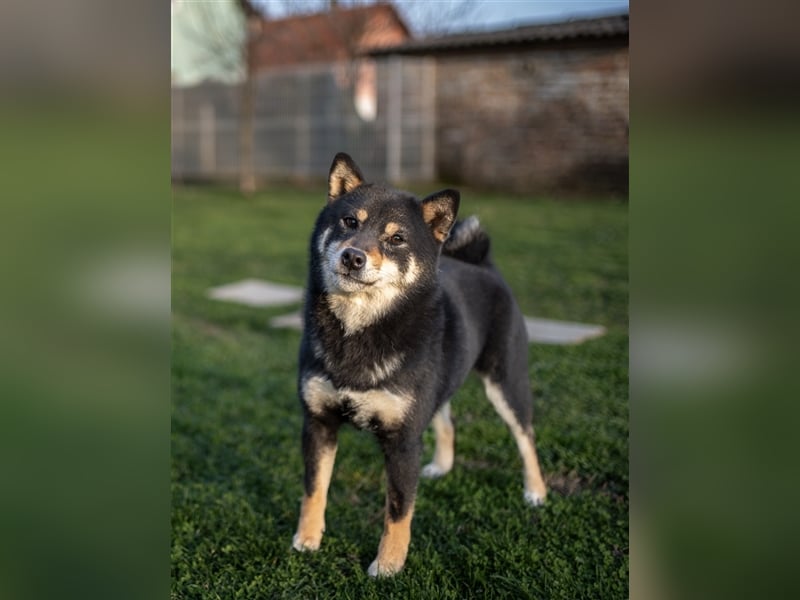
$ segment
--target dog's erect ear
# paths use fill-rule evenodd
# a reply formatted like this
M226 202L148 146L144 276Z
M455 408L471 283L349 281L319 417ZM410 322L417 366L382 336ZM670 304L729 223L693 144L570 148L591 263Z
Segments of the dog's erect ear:
M447 239L450 229L455 221L459 206L460 200L460 192L450 189L446 189L430 195L422 201L422 211L423 219L431 229L434 236L440 244Z
M360 186L363 182L364 178L359 168L350 156L345 153L338 153L334 158L329 174L329 180L328 201L332 202L341 196L350 192Z

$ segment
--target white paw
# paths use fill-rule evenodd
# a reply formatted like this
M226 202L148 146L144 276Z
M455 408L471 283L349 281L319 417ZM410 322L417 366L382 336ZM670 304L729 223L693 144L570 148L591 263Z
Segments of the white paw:
M535 492L526 490L524 493L524 499L527 504L533 507L543 505L545 502L545 497Z
M320 548L321 540L314 540L307 538L301 540L298 534L294 534L292 542L292 547L297 551L302 552L311 551L315 551Z
M378 573L377 560L374 560L370 565L367 570L367 574L372 577L377 577Z
M430 463L423 467L421 474L422 477L431 479L440 477L446 474L449 470L441 467L435 463Z
M388 577L392 576L396 574L402 569L402 564L398 567L379 567L377 558L375 559L367 569L367 574L372 577Z

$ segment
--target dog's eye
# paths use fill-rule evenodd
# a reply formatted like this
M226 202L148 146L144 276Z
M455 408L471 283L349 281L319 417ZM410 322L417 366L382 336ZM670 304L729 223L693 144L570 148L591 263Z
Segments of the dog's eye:
M343 225L344 224L348 229L353 229L357 228L358 224L358 220L356 218L349 216L342 218Z
M397 245L402 244L405 240L403 236L399 234L393 234L390 238L390 242L395 245Z

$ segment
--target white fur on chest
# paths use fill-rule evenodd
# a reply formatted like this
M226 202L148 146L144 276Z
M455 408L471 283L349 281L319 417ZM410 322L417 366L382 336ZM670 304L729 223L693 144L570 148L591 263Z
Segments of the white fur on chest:
M344 388L336 389L328 378L318 376L311 376L303 381L302 386L303 398L310 412L315 415L320 415L329 409L340 408L349 402L348 418L358 427L368 427L371 421L377 419L384 426L392 427L401 424L414 400L410 397L383 389L377 389L362 391L357 391Z
M389 311L396 299L400 294L400 290L392 286L378 287L360 292L344 294L328 294L328 303L332 311L344 326L345 335L352 335L377 321Z

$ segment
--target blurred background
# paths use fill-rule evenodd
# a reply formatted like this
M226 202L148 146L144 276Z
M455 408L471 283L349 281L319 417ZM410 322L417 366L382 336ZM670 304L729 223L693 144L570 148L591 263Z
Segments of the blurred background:
M188 2L172 1L172 178L182 182L236 181L246 194L267 180L310 181L326 176L331 156L343 149L358 157L364 170L377 179L401 183L438 181L533 194L628 194L628 2L482 2L473 0L369 2Z

